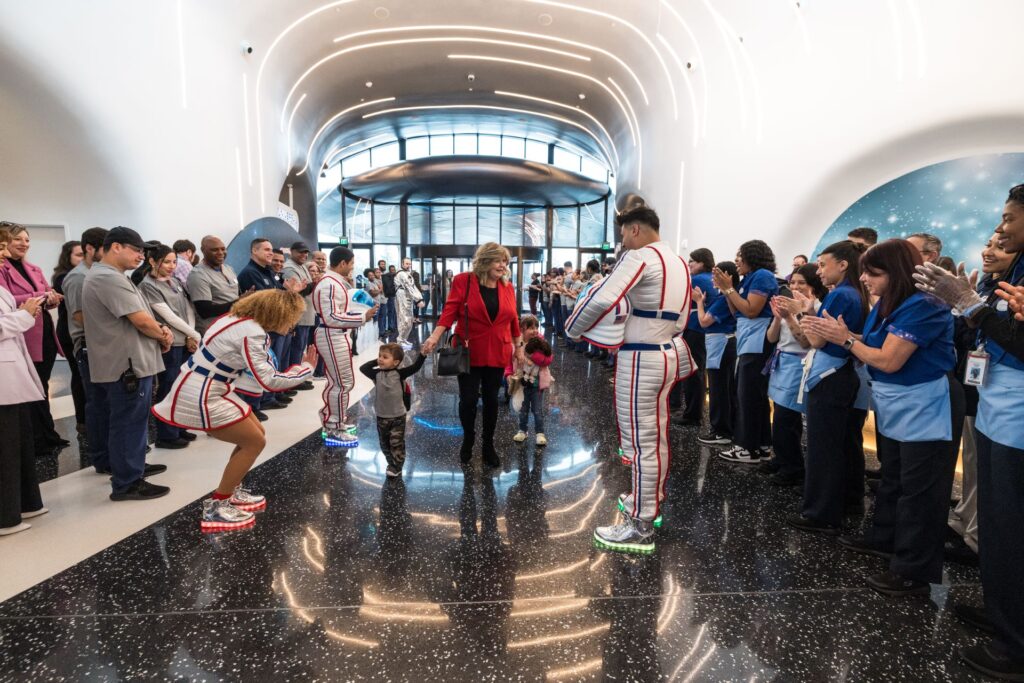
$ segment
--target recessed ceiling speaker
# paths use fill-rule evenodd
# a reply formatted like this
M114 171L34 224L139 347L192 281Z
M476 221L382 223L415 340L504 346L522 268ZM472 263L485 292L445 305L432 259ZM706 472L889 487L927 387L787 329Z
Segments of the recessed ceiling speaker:
M547 13L541 13L538 18L540 25L545 26L550 26L553 22L553 16Z
M388 8L384 7L377 7L374 11L374 16L379 19L383 20L388 18L390 16L390 12Z

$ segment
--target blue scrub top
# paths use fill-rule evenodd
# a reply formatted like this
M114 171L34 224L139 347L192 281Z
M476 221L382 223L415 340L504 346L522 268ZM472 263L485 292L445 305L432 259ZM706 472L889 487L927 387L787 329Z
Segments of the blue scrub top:
M712 277L709 273L703 272L693 276L691 281L693 288L700 288L705 295L705 310L708 311L716 299L721 298L721 294L714 288ZM691 299L691 311L687 325L687 330L693 330L703 333L707 332L700 325L696 305Z
M953 339L954 321L950 310L938 300L919 291L908 297L888 318L880 318L877 305L871 309L864 327L863 344L873 348L881 348L889 333L912 342L918 346L900 370L894 373L883 372L869 365L868 370L873 380L904 386L916 385L937 380L955 367L956 361Z
M743 299L748 299L750 294L755 294L763 296L769 300L779 292L779 286L775 275L766 269L760 269L746 275L742 280L738 292ZM770 306L766 303L756 318L773 318Z
M730 308L726 297L719 295L710 306L705 305L705 311L714 318L715 323L703 329L706 334L720 333L727 334L735 333L736 329L736 319Z
M826 296L818 312L818 317L823 317L826 311L834 318L838 319L842 314L844 322L851 333L858 334L862 332L864 319L860 292L848 280L844 280ZM835 358L845 359L851 354L840 345L830 342L816 352L826 354Z

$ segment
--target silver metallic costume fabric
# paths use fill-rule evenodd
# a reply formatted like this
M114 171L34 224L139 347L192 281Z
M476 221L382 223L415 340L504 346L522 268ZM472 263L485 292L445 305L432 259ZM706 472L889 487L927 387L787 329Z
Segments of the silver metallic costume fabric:
M659 241L642 248L626 252L608 277L580 298L566 324L567 333L576 339L611 315L622 297L627 297L633 309L625 325L624 343L618 353L615 374L616 413L622 450L633 462L633 486L625 502L627 512L634 518L651 521L658 516L670 462L668 395L674 383L695 372L690 351L681 335L686 325L689 310L691 281L687 264L665 242Z
M395 279L398 333L397 340L400 343L406 342L412 329L416 306L422 299L422 293L416 285L411 270L401 270L396 274Z
M182 366L181 372L165 399L153 407L153 414L164 422L185 428L210 431L232 425L247 417L252 409L236 395L233 384L247 371L251 372L262 391L284 391L300 384L312 375L314 369L306 363L279 371L271 360L269 335L252 319L226 315L219 318L208 328L198 349Z
M323 360L327 381L322 397L324 402L320 414L323 427L330 431L343 429L351 392L355 381L352 363L352 346L349 330L358 328L365 322L364 317L366 306L350 301L348 284L343 278L332 271L328 271L319 282L312 293L313 306L322 319L322 326L316 329L314 340L317 350Z

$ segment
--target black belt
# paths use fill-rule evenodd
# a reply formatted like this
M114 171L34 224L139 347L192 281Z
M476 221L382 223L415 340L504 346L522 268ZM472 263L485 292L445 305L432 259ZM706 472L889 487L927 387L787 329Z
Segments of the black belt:
M214 355L204 346L200 348L200 350L207 361L214 364L216 368L226 373L233 374L237 374L242 371L237 370L217 361Z

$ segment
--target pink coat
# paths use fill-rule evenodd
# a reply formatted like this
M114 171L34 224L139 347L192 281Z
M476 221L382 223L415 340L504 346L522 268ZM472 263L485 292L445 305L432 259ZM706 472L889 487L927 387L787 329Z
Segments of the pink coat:
M44 399L43 388L30 358L24 339L24 333L31 328L35 321L28 312L18 310L14 299L7 290L0 288L0 375L3 379L0 383L0 405L11 405L42 400Z
M0 271L0 286L4 287L12 294L17 305L21 305L27 299L44 295L52 289L40 268L23 260L23 264L31 282L27 282L22 276L9 262L5 262ZM41 362L43 358L43 339L44 323L41 315L35 319L34 325L24 333L25 341L31 355L33 362ZM57 348L63 354L57 341Z

